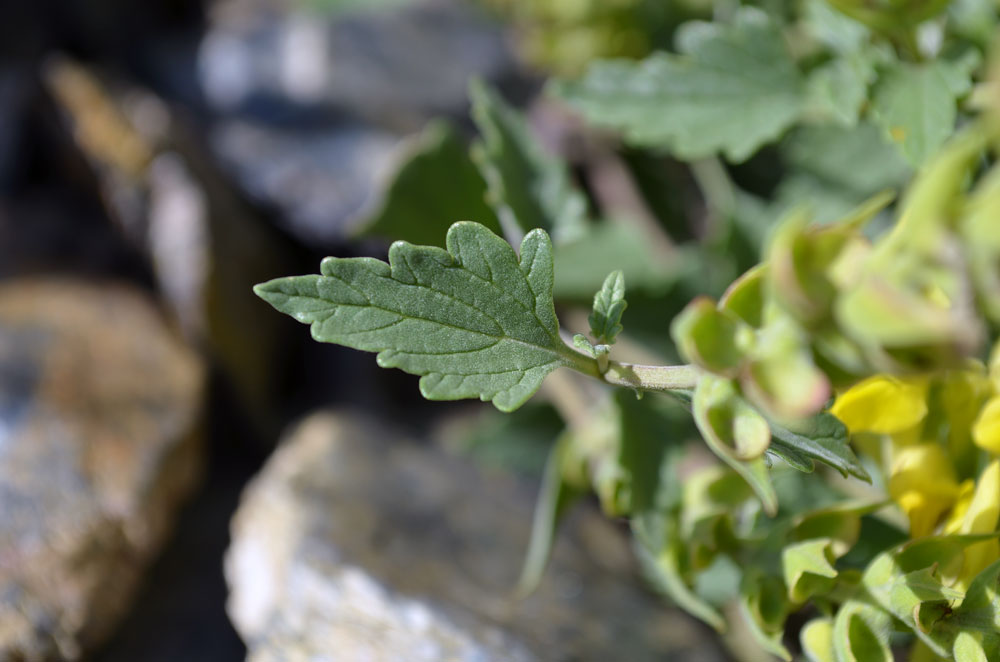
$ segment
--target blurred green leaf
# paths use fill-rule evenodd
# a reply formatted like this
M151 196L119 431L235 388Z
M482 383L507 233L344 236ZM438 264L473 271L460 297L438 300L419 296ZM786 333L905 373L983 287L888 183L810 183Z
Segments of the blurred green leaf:
M872 99L872 115L887 137L899 145L903 154L913 167L919 167L932 154L937 151L954 130L957 114L957 98L967 93L971 86L969 60L952 63L941 59L919 64L898 62L881 75Z
M770 440L770 431L766 420L737 395L731 382L705 373L700 380L694 394L692 405L695 421L710 449L747 481L759 498L768 513L773 514L777 511L777 498L769 479L767 466L761 454L766 450Z
M551 405L532 400L515 412L505 414L489 408L483 409L474 426L457 439L461 451L470 454L478 464L500 467L519 473L538 477L542 475L555 440L565 427L564 421Z
M712 465L685 475L679 523L679 534L688 547L690 563L693 570L703 570L713 563L720 552L732 551L735 535L733 530L735 513L753 496L747 482L737 473L721 465Z
M986 643L983 633L977 632L960 632L956 635L952 652L954 659L963 662L988 662L992 659L996 659L1000 651L995 643L996 637L992 637L993 642Z
M789 539L799 541L821 538L830 539L830 550L834 558L842 557L857 541L861 531L861 517L886 505L886 501L871 502L842 501L826 507L812 510L797 517L789 533Z
M545 153L532 134L523 117L482 82L474 81L469 85L473 118L483 138L473 146L472 157L487 185L488 201L495 210L506 237L519 237L536 228L542 228L550 233L557 244L581 235L587 226L587 201L573 184L566 167L559 159Z
M780 578L764 574L752 567L745 572L741 585L739 605L741 613L748 625L751 635L764 650L784 660L791 662L792 656L786 647L782 644L785 622L790 606L787 600L787 589Z
M952 617L955 625L964 629L972 629L993 634L992 646L1000 646L1000 614L1000 559L986 568L976 576L970 584L964 599L955 611Z
M468 151L462 139L449 124L439 121L430 123L408 146L407 153L385 192L383 204L361 231L365 234L425 245L442 245L448 229L453 222L471 220L484 225L496 233L500 232L499 221L485 200L486 185L468 155Z
M833 620L826 618L816 618L805 624L800 633L800 641L803 651L810 662L837 662L836 656L833 645Z
M791 171L808 173L818 180L818 186L845 190L857 196L852 206L881 190L901 187L910 177L912 170L893 144L884 139L875 124L863 122L855 127L848 128L831 125L810 125L796 129L781 145L782 155Z
M659 256L639 232L623 223L604 222L591 227L585 234L572 240L555 244L556 279L554 293L557 299L587 300L603 285L604 275L619 269L629 284L630 292L641 290L650 294L661 295L678 281L679 277L693 268L694 256L679 250L669 256Z
M787 314L771 314L767 324L757 331L751 356L740 376L740 385L746 398L769 415L783 421L798 421L819 412L830 396L830 385L824 373L814 364L808 340L801 328Z
M859 55L838 57L810 72L807 82L807 103L811 112L831 120L836 124L851 127L857 124L862 108L867 99L868 86L875 80L875 70L871 63Z
M840 662L894 662L889 643L891 628L891 617L881 610L859 601L849 600L839 608L834 620L832 638L836 659Z
M632 520L633 531L635 535L637 554L643 571L654 587L671 599L676 605L720 632L725 631L726 627L723 617L709 604L692 591L684 577L683 566L684 545L674 534L667 530L670 525L666 518L652 513Z
M838 572L833 565L835 557L833 550L833 540L829 538L819 538L786 545L782 552L782 568L789 597L793 602L802 603L817 593L824 593L832 587Z
M960 562L964 548L1000 534L996 533L984 535L958 535L927 537L903 544L876 557L864 572L862 583L874 602L912 629L930 649L940 656L946 656L952 647L954 632L933 627L947 617L951 623L959 624L968 629L972 623L977 623L991 631L995 631L996 625L989 623L989 612L962 620L962 606L968 603L967 613L972 613L986 603L986 609L998 614L996 605L990 607L991 602L996 602L996 579L1000 570L1000 566L988 568L980 576L983 580L978 586L974 581L960 607L952 612L950 605L963 598L963 594L945 585L940 573ZM995 571L992 577L984 574L991 570Z
M862 49L869 41L871 36L870 30L862 23L837 11L825 0L806 0L803 4L803 23L807 32L816 39L838 53L855 53Z
M798 117L804 104L805 92L803 80L789 52L778 24L758 9L741 8L729 24L694 22L683 25L675 38L680 55L656 54L641 62L607 61L594 63L581 80L554 85L554 92L575 107L592 123L622 130L627 140L636 145L667 148L682 159L696 159L722 151L730 161L742 161L786 130Z
M640 401L631 392L619 389L613 394L620 418L620 441L618 460L623 478L620 498L631 514L638 515L648 510L664 511L676 505L680 498L681 483L677 468L687 438L685 427L687 415L680 407L661 398L644 398Z
M749 270L732 283L723 295L719 302L719 308L735 315L751 327L758 328L763 324L763 315L765 302L764 281L766 270L766 264L761 264Z
M525 596L535 590L540 582L552 550L558 525L572 504L582 495L582 491L567 483L563 477L562 466L567 447L572 443L571 432L566 432L554 445L546 463L538 497L536 501L529 546L527 551L516 591L518 595Z
M699 297L692 301L674 320L671 325L671 334L682 354L687 360L715 374L734 378L739 373L745 362L746 343L744 339L749 337L750 329L738 318L724 309L719 309L714 302L706 297Z

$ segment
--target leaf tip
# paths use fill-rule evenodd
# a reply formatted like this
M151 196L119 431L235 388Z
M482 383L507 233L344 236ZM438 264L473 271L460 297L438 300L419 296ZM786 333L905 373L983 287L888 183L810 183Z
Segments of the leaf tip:
M283 278L277 278L271 280L256 284L252 288L253 293L258 297L276 308L278 307L280 301L287 297L281 290L280 285L287 279Z

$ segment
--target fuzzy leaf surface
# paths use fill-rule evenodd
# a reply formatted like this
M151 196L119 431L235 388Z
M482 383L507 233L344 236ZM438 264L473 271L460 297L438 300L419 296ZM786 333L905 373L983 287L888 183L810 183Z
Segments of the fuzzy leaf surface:
M314 339L378 353L378 365L420 375L420 391L429 400L449 400L478 397L505 412L516 409L538 390L545 376L557 367L577 364L584 359L560 340L552 297L553 273L552 245L545 231L531 231L522 242L520 261L511 246L480 224L463 222L454 224L447 233L446 249L395 242L389 250L389 264L373 258L326 258L321 264L321 274L281 278L255 286L255 292L277 309L311 326Z
M744 161L764 144L774 140L798 118L805 101L805 85L777 25L761 11L749 8L740 10L730 24L688 23L677 34L679 54L657 54L637 63L622 60L598 62L592 66L581 80L556 86L556 93L578 109L590 122L622 131L630 142L640 146L668 148L681 160L705 157L721 151L730 161Z
M797 467L796 460L804 456L811 461L816 460L824 463L838 470L844 477L849 474L867 482L871 482L871 478L850 446L847 428L834 416L825 412L813 416L794 425L783 425L775 421L770 421L772 437L769 450Z

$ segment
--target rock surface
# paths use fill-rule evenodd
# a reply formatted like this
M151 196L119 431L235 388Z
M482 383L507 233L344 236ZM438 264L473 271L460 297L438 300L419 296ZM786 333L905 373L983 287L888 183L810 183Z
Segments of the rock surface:
M126 286L50 279L8 281L0 285L0 600L0 660L76 659L106 636L126 608L141 571L162 542L179 502L190 490L198 473L200 454L195 431L200 405L203 376L200 362L169 331L155 306L142 294Z
M259 662L310 660L434 661L641 660L681 659L693 662L723 659L702 628L638 587L631 571L631 555L619 531L601 516L581 508L560 534L551 564L537 593L522 601L510 599L531 524L533 495L508 476L486 475L443 451L402 439L381 424L351 415L321 412L306 419L290 435L248 489L232 525L233 542L226 559L226 576L231 589L228 611L249 648L248 660Z
M213 154L251 200L280 212L277 220L285 230L309 246L324 252L353 234L377 207L389 174L407 154L403 138L422 128L432 118L443 116L467 123L467 90L469 79L475 75L493 83L522 82L500 27L470 4L453 0L429 0L403 4L393 10L357 7L354 11L324 11L284 0L227 0L213 4L208 29L197 54L201 88L214 120L206 138Z
M183 114L149 90L69 59L52 57L47 62L43 78L65 128L94 175L94 184L106 206L106 225L147 260L160 297L188 341L212 358L257 429L270 439L276 436L278 426L273 406L286 394L281 390L290 352L294 353L296 324L266 313L251 285L278 276L314 268L315 257L301 262L293 243L248 204L215 166L203 140ZM0 257L4 257L4 213L0 202Z

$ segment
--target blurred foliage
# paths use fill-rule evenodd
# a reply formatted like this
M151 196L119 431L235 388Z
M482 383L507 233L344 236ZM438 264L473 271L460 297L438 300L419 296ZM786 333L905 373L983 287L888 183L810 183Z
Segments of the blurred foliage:
M590 59L606 57L641 58L654 49L668 44L671 31L680 21L706 11L707 7L695 0L689 3L652 0L479 0L516 27L520 46L526 59L533 64L561 73L575 73Z
M574 107L587 123L572 167L542 147L526 118L481 84L472 86L473 118L480 133L469 152L428 138L399 172L419 184L390 186L386 209L368 230L386 237L437 244L454 221L485 199L484 221L514 244L536 227L552 234L553 304L577 327L592 297L591 337L577 334L571 368L624 389L596 391L568 377L545 391L560 417L515 412L506 430L494 420L474 435L476 451L549 439L541 494L521 589L528 591L540 576L560 518L574 500L592 490L609 516L629 518L645 574L675 603L722 632L728 614L740 614L760 648L782 659L890 660L901 647L911 647L911 659L989 660L1000 656L1000 532L1000 349L986 360L1000 329L1000 128L995 82L986 66L998 8L984 0L780 3L517 2L491 3L519 32L528 57L569 78L549 85L549 95ZM640 203L624 208L605 196L608 159L621 166L626 188ZM440 261L434 276L473 270L484 254L421 252ZM653 365L681 357L690 364L679 369L616 362L628 351ZM515 266L492 262L489 279L508 282ZM426 200L429 186L462 205ZM796 630L795 613L812 619ZM290 305L303 322L316 320Z

